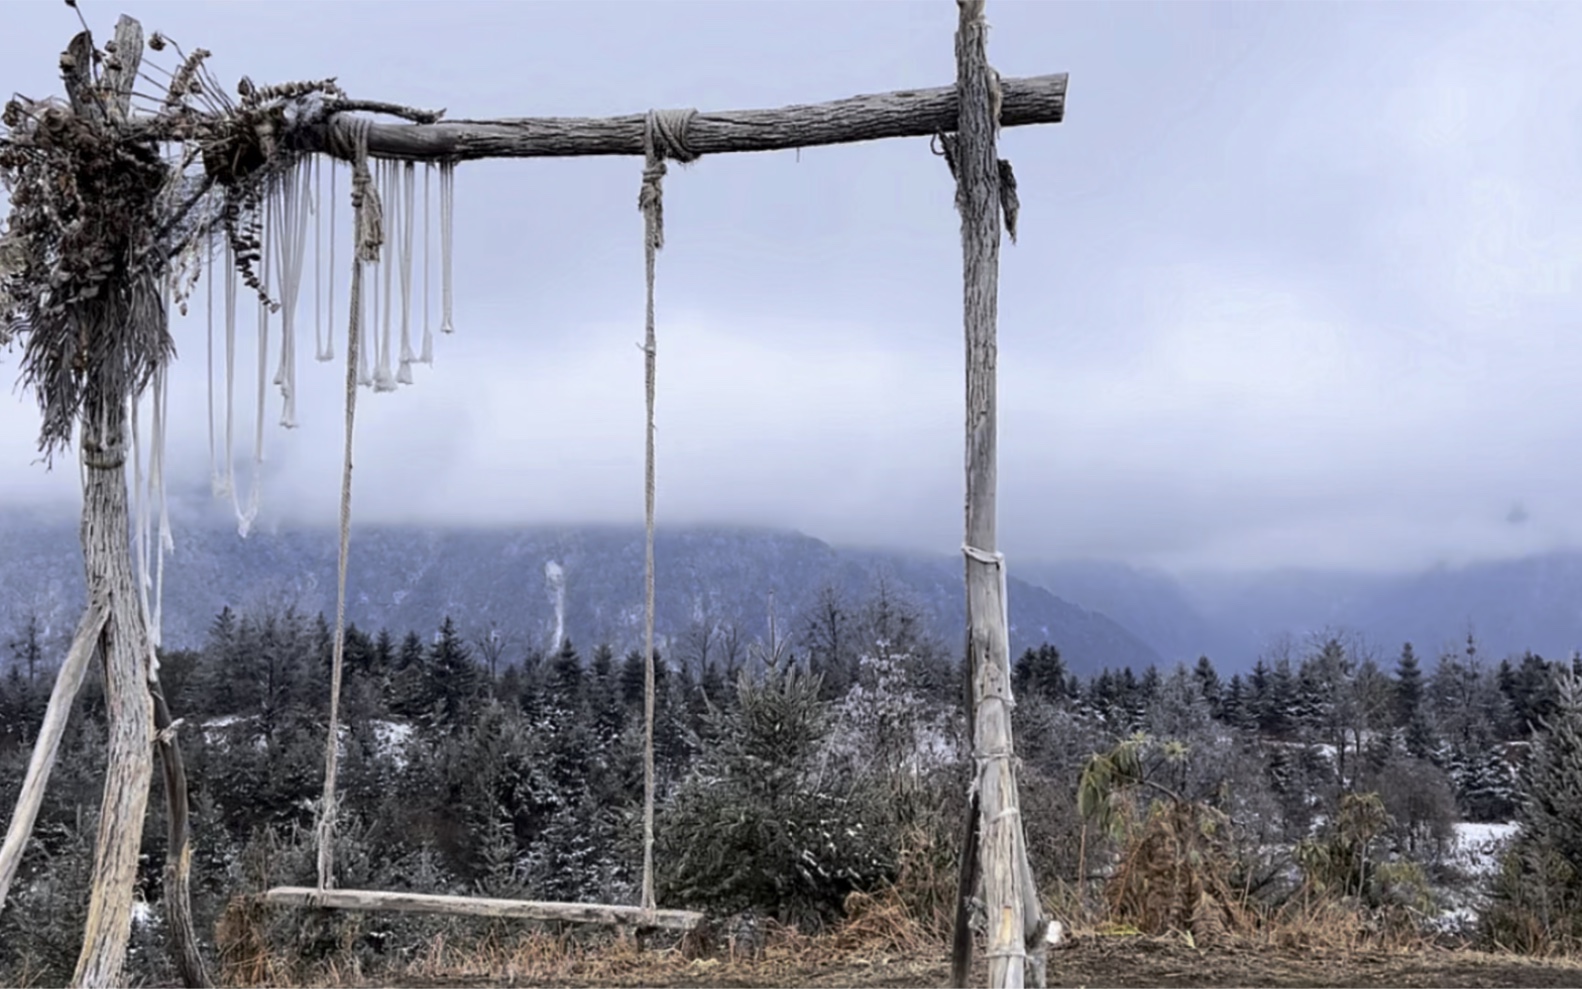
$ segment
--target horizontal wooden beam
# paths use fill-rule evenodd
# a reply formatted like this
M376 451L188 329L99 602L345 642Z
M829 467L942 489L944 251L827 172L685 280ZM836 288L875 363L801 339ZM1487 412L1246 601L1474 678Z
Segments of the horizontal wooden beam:
M679 910L655 910L651 914L640 907L465 897L414 893L332 889L323 891L306 887L278 887L265 892L262 897L266 903L290 907L336 909L363 912L399 912L496 917L544 921L559 921L687 930L697 927L705 917L702 913Z
M691 120L684 137L689 149L699 155L792 149L893 138L928 136L957 129L958 99L955 86L858 96L836 101L771 109L700 113ZM538 118L373 124L368 136L368 152L375 157L420 161L644 154L645 113L609 118ZM1062 122L1068 77L1063 73L1001 81L1002 101L1000 124L1006 127ZM308 151L329 151L328 126L321 125L303 130L299 138Z

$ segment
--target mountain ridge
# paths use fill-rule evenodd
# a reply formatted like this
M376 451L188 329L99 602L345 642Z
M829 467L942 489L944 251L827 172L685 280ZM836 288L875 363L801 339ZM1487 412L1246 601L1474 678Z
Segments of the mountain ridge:
M361 627L426 633L450 616L469 638L495 628L520 648L550 648L559 626L574 643L636 649L642 629L643 530L635 526L426 527L370 524L355 529L348 575L348 619ZM953 655L964 640L965 605L960 557L834 547L812 537L782 530L733 526L671 526L656 533L656 630L663 648L679 641L694 623L726 623L747 639L766 637L771 593L780 623L794 624L826 585L836 587L853 605L881 583L920 608L934 637ZM294 607L307 614L333 614L336 537L329 527L264 525L242 540L230 526L214 522L179 528L165 565L163 638L165 646L195 647L223 606L244 613ZM51 631L71 628L83 595L75 524L0 516L0 599L14 612L38 610ZM1086 673L1107 666L1145 666L1162 660L1151 647L1111 619L1014 576L1010 582L1011 647L1016 652L1054 640L1075 670ZM564 589L563 610L556 616L556 589Z

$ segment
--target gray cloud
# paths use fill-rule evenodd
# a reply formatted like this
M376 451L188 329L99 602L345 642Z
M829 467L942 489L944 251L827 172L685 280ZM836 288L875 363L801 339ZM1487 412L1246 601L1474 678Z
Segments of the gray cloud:
M1001 255L1002 514L1004 542L1020 555L1100 555L1175 568L1307 564L1393 568L1574 545L1582 522L1575 451L1582 427L1576 291L1582 248L1582 66L1568 49L1582 27L1582 9L1563 5L1125 5L991 3L991 57L1004 75L1072 72L1068 122L1003 135L1022 188L1022 242ZM667 248L659 263L661 521L751 521L794 526L834 540L950 549L961 519L959 248L948 173L921 140L703 161L667 179ZM635 160L468 164L458 176L458 326L414 388L362 401L356 510L360 519L638 521L642 505L642 268ZM140 4L144 24L214 50L222 79L337 77L353 93L481 116L622 114L654 106L770 106L951 80L954 8L936 3L204 5ZM264 505L276 518L333 519L340 451L339 369L304 362L298 431L268 430ZM202 309L178 327L181 358L174 380L173 481L208 484ZM56 91L54 57L74 27L60 7L9 8L0 53L11 87L35 96ZM0 422L0 499L74 499L75 470L31 467L35 418L24 395ZM250 402L239 402L239 437L250 435ZM1531 514L1524 526L1505 522L1516 501Z

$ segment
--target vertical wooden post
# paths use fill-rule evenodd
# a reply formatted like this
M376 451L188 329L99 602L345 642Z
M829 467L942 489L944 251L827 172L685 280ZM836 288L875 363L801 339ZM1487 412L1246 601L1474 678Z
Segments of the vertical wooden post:
M99 641L104 665L109 737L107 765L83 943L72 985L86 987L125 985L122 968L130 933L138 857L152 776L154 708L148 686L149 639L139 609L128 544L129 520L125 471L127 397L118 387L111 391L94 383L80 423L84 486L82 537L89 597L109 601L109 616ZM151 277L131 291L155 292ZM107 305L107 317L120 315ZM89 332L107 332L103 324Z
M996 380L997 370L997 291L1001 214L1000 166L995 152L999 87L986 59L984 0L958 0L960 20L956 40L959 116L953 156L962 226L966 360L966 450L965 561L978 833L977 850L987 928L988 985L1019 988L1029 981L1043 985L1043 932L1045 924L1027 858L1019 805L1012 741L1009 654L1003 559L996 550L997 446Z

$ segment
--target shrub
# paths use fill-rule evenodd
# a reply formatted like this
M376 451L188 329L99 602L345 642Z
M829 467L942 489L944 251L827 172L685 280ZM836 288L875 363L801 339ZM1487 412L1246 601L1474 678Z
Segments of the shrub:
M848 893L872 889L891 876L892 865L884 849L895 847L883 832L882 797L858 779L828 767L823 757L831 729L833 711L820 697L820 679L789 667L768 669L761 679L739 678L735 705L708 713L708 728L717 740L683 782L656 826L656 886L658 898L723 915L754 911L791 923L812 924L837 918Z

